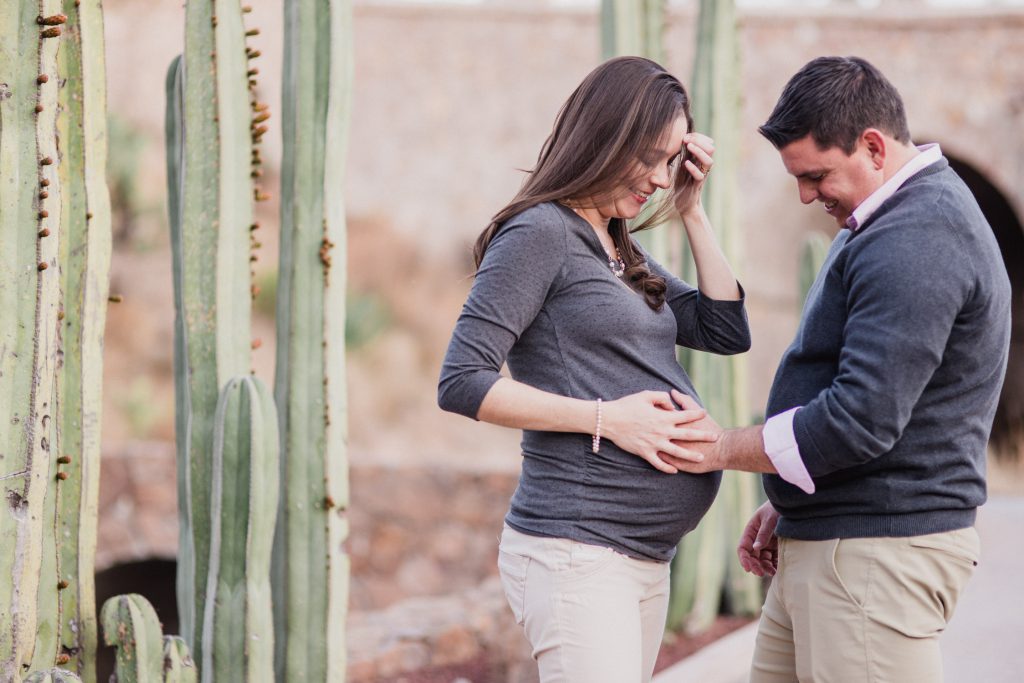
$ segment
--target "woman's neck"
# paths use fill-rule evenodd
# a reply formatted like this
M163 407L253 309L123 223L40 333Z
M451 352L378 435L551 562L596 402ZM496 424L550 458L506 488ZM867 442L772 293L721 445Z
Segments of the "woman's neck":
M581 217L585 219L599 234L609 234L609 225L610 219L602 215L598 209L593 207L586 208L574 208L573 210Z

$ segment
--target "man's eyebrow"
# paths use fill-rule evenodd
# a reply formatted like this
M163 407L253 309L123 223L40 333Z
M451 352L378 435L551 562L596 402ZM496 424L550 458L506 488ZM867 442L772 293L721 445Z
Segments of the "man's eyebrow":
M793 176L798 179L804 178L808 178L812 176L822 175L826 173L826 169L812 169Z

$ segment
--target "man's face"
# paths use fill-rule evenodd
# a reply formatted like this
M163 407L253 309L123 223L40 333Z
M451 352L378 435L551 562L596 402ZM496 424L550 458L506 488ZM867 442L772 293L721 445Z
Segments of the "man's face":
M787 171L796 178L801 202L807 204L816 201L822 201L826 212L842 227L855 208L884 183L883 174L863 137L859 139L853 153L848 156L840 147L831 147L825 150L820 149L810 135L782 147L780 154Z

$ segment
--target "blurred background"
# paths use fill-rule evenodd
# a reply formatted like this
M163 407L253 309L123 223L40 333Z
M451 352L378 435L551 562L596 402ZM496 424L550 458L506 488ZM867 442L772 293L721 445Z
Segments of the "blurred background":
M435 404L436 379L447 340L472 280L471 240L514 193L547 135L561 102L601 58L598 0L355 0L355 85L345 194L349 218L348 373L352 500L351 679L362 680L453 680L410 677L415 669L476 666L477 680L528 680L521 639L505 622L503 598L494 592L496 537L519 470L518 433L442 413ZM797 257L804 235L817 230L833 236L835 223L818 207L801 205L776 151L756 133L788 78L811 58L825 54L860 55L877 65L903 94L915 142L937 142L981 203L996 235L1013 285L1015 319L1009 371L993 435L991 488L997 493L1024 494L1020 463L1024 441L1024 0L739 0L743 107L741 168L743 253L735 267L747 291L753 338L748 377L751 414L761 414L777 362L796 329L800 308ZM173 583L177 536L172 363L173 313L163 147L164 71L183 45L184 12L181 0L106 0L105 10L110 122L109 180L115 212L111 292L125 299L109 309L106 337L98 597L138 590L152 599L169 632L176 632ZM274 197L257 205L261 243L253 326L255 372L270 384L273 376L278 206ZM246 24L262 31L251 43L261 50L257 94L275 113L280 109L281 1L258 0ZM693 67L696 2L670 1L666 66L687 84ZM267 187L275 187L281 140L273 116L263 146Z

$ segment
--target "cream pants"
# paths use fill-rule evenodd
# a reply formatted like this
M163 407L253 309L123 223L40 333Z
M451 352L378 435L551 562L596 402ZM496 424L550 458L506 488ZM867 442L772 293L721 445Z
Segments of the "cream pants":
M642 683L650 680L663 635L669 596L669 563L633 559L611 549L559 538L529 536L505 526L501 538L498 564L505 593L516 621L523 627L539 669L541 683Z
M979 538L973 527L949 532L904 538L859 538L819 541L780 539L778 571L770 587L759 624L750 682L758 683L942 683L942 670L938 639L953 614L959 595L973 572L979 556Z

